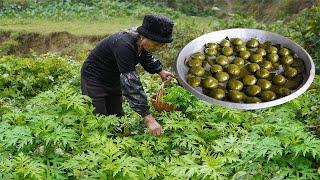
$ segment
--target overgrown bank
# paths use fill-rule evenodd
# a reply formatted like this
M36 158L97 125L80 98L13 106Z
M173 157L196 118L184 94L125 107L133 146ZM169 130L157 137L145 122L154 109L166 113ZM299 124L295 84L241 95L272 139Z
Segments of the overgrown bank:
M79 59L83 58L92 47L94 43L104 37L102 36L89 36L81 37L73 35L67 32L55 32L45 35L46 34L32 33L10 32L0 32L0 56L7 55L29 56L34 53L39 54L44 54L48 52L58 53L64 55L69 55Z
M207 18L203 22L200 18L175 19L174 39L173 43L167 45L160 51L156 53L160 59L164 62L165 66L170 67L174 61L177 54L188 42L201 35L208 32L231 28L236 28L240 27L245 28L256 28L278 33L295 41L306 49L312 57L316 65L317 73L319 73L320 67L320 24L320 7L314 7L304 11L298 16L288 22L280 21L265 23L259 22L252 18L247 18L239 15L235 15L228 19L218 19L214 17ZM44 36L36 34L21 35L16 33L10 33L11 38L7 39L9 41L3 41L1 46L2 54L15 54L15 50L19 54L24 54L30 52L29 48L34 48L35 51L42 53L47 49L55 51L57 49L65 54L74 55L83 59L91 48L93 47L95 42L104 36L96 36L80 37L71 35L64 32L62 33L54 33ZM3 33L5 37L9 37L8 33ZM6 38L0 38L1 41ZM19 36L22 41L19 41ZM127 26L128 28L132 26Z

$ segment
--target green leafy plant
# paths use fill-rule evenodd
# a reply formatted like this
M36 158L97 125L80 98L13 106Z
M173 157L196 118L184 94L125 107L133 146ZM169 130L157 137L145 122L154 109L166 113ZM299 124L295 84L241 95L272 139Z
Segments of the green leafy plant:
M34 96L40 92L51 88L59 83L67 82L67 79L72 79L75 65L70 59L67 60L61 57L53 55L47 54L47 55L31 57L32 58L20 58L12 56L5 56L0 59L0 98L6 98L27 99Z
M32 178L36 179L51 178L55 179L64 178L82 178L135 179L162 178L181 179L191 178L195 179L266 178L296 178L315 179L319 178L317 163L320 157L320 140L306 130L304 125L299 119L300 115L296 113L301 107L301 103L315 96L310 89L307 96L301 96L296 100L274 108L256 111L239 111L212 105L195 99L188 101L191 97L189 93L179 86L168 87L168 99L185 107L185 111L178 111L167 113L155 114L156 119L162 124L165 134L160 137L154 137L145 132L145 128L141 124L141 118L124 104L128 114L121 118L113 116L96 116L92 114L93 108L88 97L80 94L78 88L68 84L64 84L55 89L42 92L29 100L24 108L7 112L2 115L0 121L0 176L5 179L12 178ZM130 134L123 129L129 128ZM301 109L313 107L308 106Z
M184 111L189 107L191 108L195 106L194 103L196 101L196 97L195 97L185 90L180 86L171 86L173 87L165 88L164 92L163 97L164 102L166 102L176 107L176 108Z
M63 19L72 19L76 18L101 20L105 20L106 18L123 16L128 17L132 16L139 17L143 17L147 13L164 13L173 17L178 17L182 15L182 13L167 7L161 6L148 6L143 2L125 2L116 0L96 1L74 1L70 0L64 1L57 0L51 1L27 0L23 2L18 2L16 1L3 3L1 7L0 16L13 17L19 17L17 18L26 17L49 18L62 20Z

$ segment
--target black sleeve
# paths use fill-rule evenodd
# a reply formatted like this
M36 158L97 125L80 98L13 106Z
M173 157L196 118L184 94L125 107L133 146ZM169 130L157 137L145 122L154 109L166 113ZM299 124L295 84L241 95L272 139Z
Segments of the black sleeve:
M135 66L136 52L134 47L128 43L123 41L119 39L117 43L114 44L113 51L120 73L125 73L133 71L135 71Z
M120 73L120 81L121 89L123 94L126 98L130 106L133 110L139 114L144 117L150 113L146 95L139 77L135 70L135 66L136 52L134 47L128 43L119 39L117 43L114 43L114 53Z
M120 78L120 82L123 95L125 96L128 101L130 106L132 109L143 117L150 114L150 110L149 112L150 107L148 106L147 97L144 91L142 84L136 71L132 71L125 73L121 73Z
M141 54L140 57L140 63L144 69L148 72L152 74L160 72L162 70L162 66L159 60L156 60L153 55L153 54L148 52L144 50Z

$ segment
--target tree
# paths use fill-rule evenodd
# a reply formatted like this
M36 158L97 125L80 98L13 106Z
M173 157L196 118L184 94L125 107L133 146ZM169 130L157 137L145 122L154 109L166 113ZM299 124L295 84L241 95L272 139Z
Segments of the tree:
M168 7L172 8L176 8L177 7L176 0L167 0L167 3Z
M227 15L230 15L228 16L232 15L232 0L226 0L227 6Z

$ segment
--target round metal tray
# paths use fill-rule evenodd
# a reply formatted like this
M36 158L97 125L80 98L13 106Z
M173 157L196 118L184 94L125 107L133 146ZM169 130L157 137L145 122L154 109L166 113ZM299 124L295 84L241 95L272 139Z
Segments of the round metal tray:
M215 104L231 108L252 110L270 107L285 103L297 97L306 91L311 84L315 76L315 67L311 57L302 47L293 41L289 39L278 34L256 29L250 29L237 28L233 29L230 29L212 32L201 36L188 43L180 52L177 57L175 65L175 69L179 83L186 89L194 95L202 100ZM249 41L252 37L258 39L262 43L266 41L270 41L274 44L281 44L282 46L290 48L296 55L304 61L305 67L305 73L303 76L303 81L299 87L295 91L289 95L272 101L267 102L263 102L255 104L235 103L227 101L221 101L210 97L203 94L201 88L194 88L187 83L186 78L187 73L189 68L185 65L185 61L192 53L197 52L203 50L204 43L211 42L219 42L226 37L230 38L240 38L245 41Z

